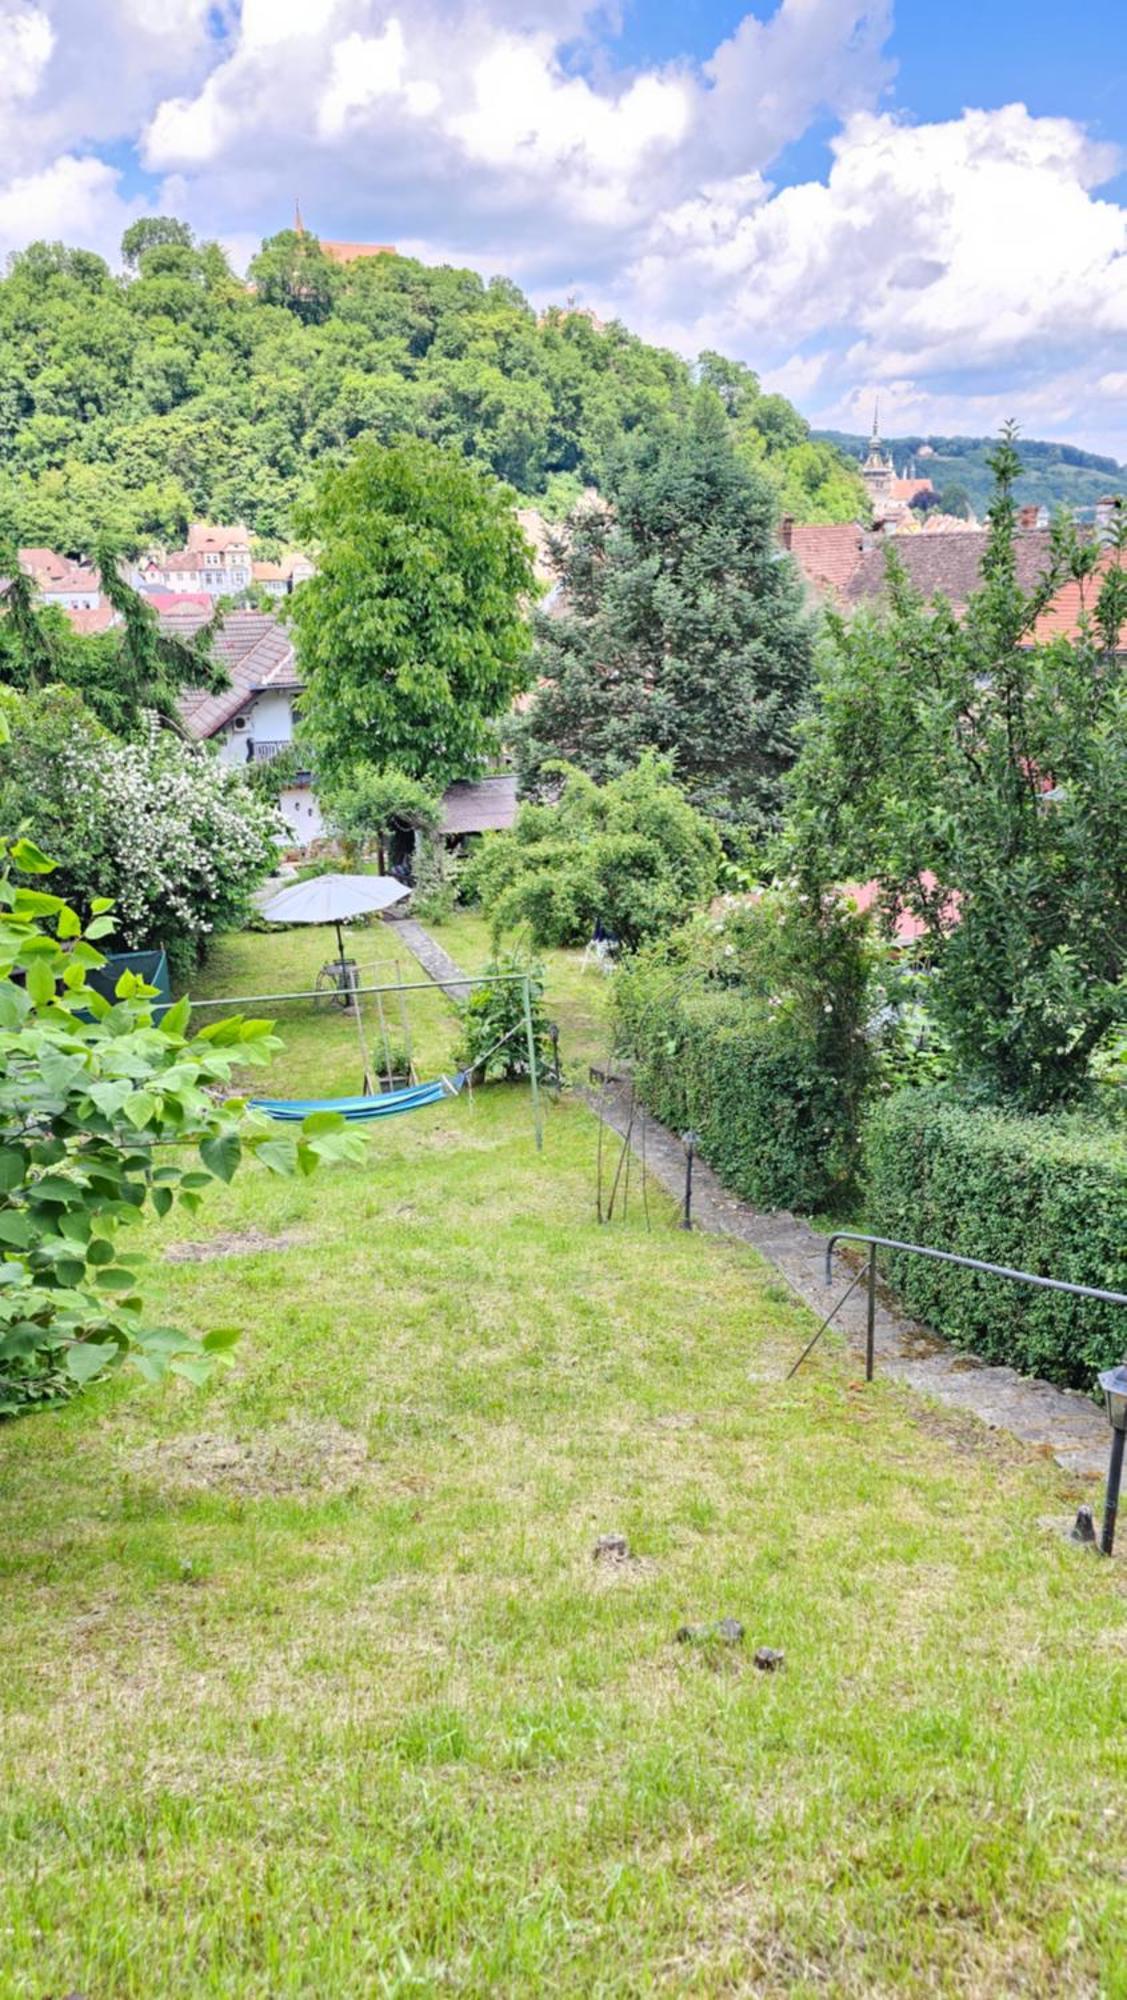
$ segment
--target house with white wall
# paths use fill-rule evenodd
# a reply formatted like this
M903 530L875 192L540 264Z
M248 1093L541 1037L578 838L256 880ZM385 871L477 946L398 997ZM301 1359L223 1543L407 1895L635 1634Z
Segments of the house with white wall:
M39 602L66 611L94 611L101 605L101 579L99 571L93 566L73 561L48 548L26 547L17 551L20 568L34 584Z
M300 552L290 551L279 562L257 561L252 564L252 580L254 584L272 598L279 599L291 594L297 585L316 574L315 567L309 559Z
M204 592L211 598L238 595L250 586L253 572L249 530L243 525L217 526L204 522L197 522L190 525L185 549L165 553L153 550L136 564L134 580L138 587L147 591Z
M297 702L301 687L291 634L271 612L235 611L227 615L213 644L214 657L225 667L232 685L220 694L194 690L180 704L185 729L193 739L212 741L223 762L236 766L267 763L293 747ZM279 806L297 846L305 846L323 833L323 821L308 771L297 772L280 794ZM206 620L207 613L187 605L183 610L166 612L161 618L162 629L186 637Z
M212 743L222 761L236 767L267 763L293 747L301 688L292 636L273 612L235 611L228 613L213 644L214 657L226 668L231 684L222 694L196 690L183 697L179 710L188 736ZM483 778L454 783L445 791L441 831L449 845L462 848L468 839L488 830L512 826L517 809L515 776L497 772ZM305 847L326 831L309 770L298 770L280 792L279 805L296 847ZM187 639L209 618L208 608L188 604L161 612L160 624L165 631Z

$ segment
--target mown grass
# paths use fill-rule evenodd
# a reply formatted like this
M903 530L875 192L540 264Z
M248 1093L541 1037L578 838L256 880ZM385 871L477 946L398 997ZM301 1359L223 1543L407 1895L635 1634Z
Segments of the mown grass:
M193 1219L175 1215L151 1231L151 1293L161 1312L194 1326L242 1325L234 1368L205 1390L102 1385L68 1408L0 1430L3 1590L0 1993L26 2000L406 1994L1127 1995L1127 1605L1120 1565L1085 1556L1055 1532L1075 1496L1051 1464L879 1384L865 1390L840 1351L784 1383L810 1322L742 1245L678 1232L670 1203L650 1189L651 1222L600 1229L593 1218L594 1123L576 1101L549 1104L545 1154L535 1154L525 1092L495 1088L377 1128L363 1164L290 1185L251 1168ZM320 1016L294 1022L277 1082L302 1093L350 1070ZM314 933L229 942L208 974L221 991L251 965L285 986L299 947L319 962ZM742 1645L678 1643L677 1628L731 1616L747 1628ZM626 1533L636 1561L606 1568L591 1553L605 1530ZM192 1239L233 1253L194 1263L164 1261L169 1244ZM783 1672L755 1671L759 1644L785 1651Z

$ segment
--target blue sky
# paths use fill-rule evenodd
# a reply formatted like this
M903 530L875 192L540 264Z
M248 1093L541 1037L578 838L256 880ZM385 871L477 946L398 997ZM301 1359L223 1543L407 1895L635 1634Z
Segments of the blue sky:
M691 356L707 345L741 356L818 422L857 426L879 392L889 429L986 431L1011 414L1033 435L1065 437L1127 459L1127 49L1120 0L1065 9L1030 0L764 0L679 6L667 0L624 0L615 8L563 0L0 0L0 252L46 233L114 252L124 224L148 208L178 213L244 263L263 235L289 222L295 192L321 234L394 241L411 253L508 273L539 303L569 296Z
M1020 99L1036 114L1065 115L1086 121L1100 135L1127 143L1127 23L1120 0L1101 0L1066 10L1055 0L946 0L944 5L910 0L897 7L887 47L897 66L895 101L910 116L924 120L952 116L968 104L989 105ZM761 5L751 10L738 4L677 5L675 0L633 0L621 11L621 26L609 36L624 64L643 65L688 54L703 61L749 11L768 13Z

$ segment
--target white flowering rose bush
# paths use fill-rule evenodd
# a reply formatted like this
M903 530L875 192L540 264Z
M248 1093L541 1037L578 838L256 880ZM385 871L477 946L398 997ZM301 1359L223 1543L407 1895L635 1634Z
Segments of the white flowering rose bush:
M59 891L78 904L100 895L114 898L117 947L131 949L164 945L177 970L189 970L215 932L239 926L249 913L251 892L273 868L284 829L275 808L204 746L185 743L154 719L140 739L123 743L101 727L77 697L63 689L50 689L32 696L5 698L10 740L0 748L0 811L7 826L33 824L37 840L56 858Z

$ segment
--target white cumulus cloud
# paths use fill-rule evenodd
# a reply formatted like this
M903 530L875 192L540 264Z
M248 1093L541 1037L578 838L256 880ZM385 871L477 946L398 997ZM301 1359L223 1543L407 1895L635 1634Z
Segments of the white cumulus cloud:
M1098 192L1119 165L1116 154L1067 118L1035 118L1020 104L989 111L970 110L953 120L912 127L889 113L857 112L836 136L828 179L770 191L758 177L733 179L699 190L656 220L645 248L625 274L622 297L632 297L647 323L685 345L739 346L796 381L799 362L816 380L819 403L841 416L854 411L852 391L884 384L887 410L958 401L950 379L962 377L964 398L981 400L983 375L993 372L1006 408L1020 415L1042 400L1046 384L1088 358L1090 385L1127 334L1127 210ZM942 399L929 385L943 379Z
M382 100L400 101L410 114L420 118L438 109L442 96L437 84L429 80L413 80L408 76L406 45L400 21L392 17L381 34L373 36L352 32L334 47L329 81L318 105L317 123L321 138L331 139L343 133L351 118L367 113Z
M40 6L18 4L0 13L0 100L16 101L32 95L41 81L54 46L55 36L49 17Z
M125 228L136 215L141 204L123 200L119 192L119 176L115 169L96 158L62 155L41 170L0 183L0 264L6 254L37 240L62 241L94 250L112 258Z
M1105 190L1121 162L1071 118L1034 116L1019 103L914 124L888 108L895 72L886 55L895 0L760 0L706 58L616 66L613 9L596 0L0 0L0 210L7 242L47 232L108 247L120 217L136 208L115 172L129 143L152 179L150 200L243 251L288 220L297 194L309 225L331 236L366 237L513 276L539 300L571 294L688 353L713 345L745 358L819 420L849 422L880 387L887 419L923 428L986 428L1001 412L1127 453L1123 352L1127 323L1127 211ZM775 184L787 146L827 124L834 134L824 172L793 185Z

